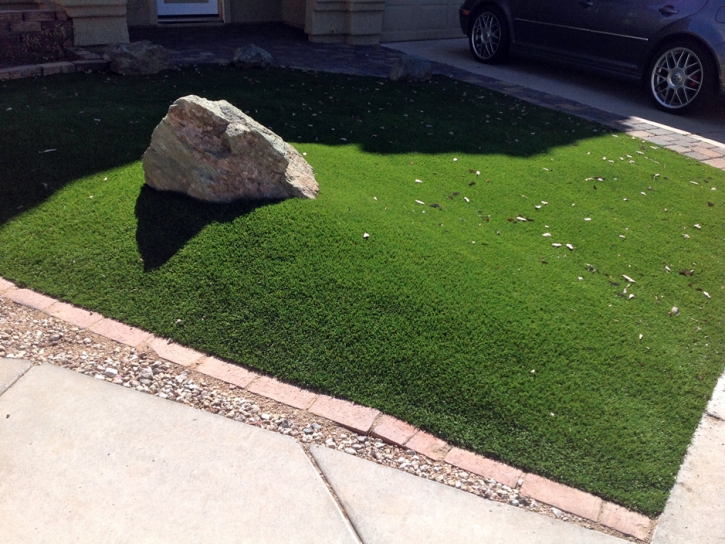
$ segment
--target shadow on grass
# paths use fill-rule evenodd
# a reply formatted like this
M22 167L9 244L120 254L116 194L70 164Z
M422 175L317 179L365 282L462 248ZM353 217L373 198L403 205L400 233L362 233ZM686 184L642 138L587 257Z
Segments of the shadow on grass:
M246 215L263 206L276 203L277 201L238 202L227 204L218 204L199 201L182 194L155 190L144 184L136 201L135 212L137 220L136 242L147 272L162 266L167 262L194 237L209 224L230 222L241 216Z
M593 136L592 127L585 122L440 76L425 84L394 83L378 78L279 69L245 72L226 67L190 67L180 71L141 77L125 77L96 73L67 75L42 80L6 81L0 101L0 226L47 200L55 192L75 181L138 161L149 143L154 128L167 112L170 104L181 96L196 94L212 100L227 100L293 144L357 145L362 152L382 155L463 153L528 157Z

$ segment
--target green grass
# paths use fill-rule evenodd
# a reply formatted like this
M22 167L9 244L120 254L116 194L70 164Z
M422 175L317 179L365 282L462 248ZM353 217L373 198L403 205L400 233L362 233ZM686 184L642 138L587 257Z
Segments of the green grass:
M84 74L5 83L0 92L0 275L17 282L300 385L381 409L461 446L585 490L652 516L661 512L690 439L722 367L724 173L595 125L445 78L416 86L355 77L273 70L255 73L208 67L144 78ZM318 199L250 204L210 205L144 188L140 158L156 125L174 99L191 93L232 102L306 153L321 187ZM636 280L624 295L624 274ZM519 214L533 221L512 221ZM680 316L667 316L678 305Z

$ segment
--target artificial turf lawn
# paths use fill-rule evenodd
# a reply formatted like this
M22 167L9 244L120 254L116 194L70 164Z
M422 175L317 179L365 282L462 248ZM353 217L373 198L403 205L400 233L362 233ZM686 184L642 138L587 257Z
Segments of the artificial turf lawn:
M243 72L228 68L204 68L139 78L83 74L4 83L0 95L0 274L8 279L306 387L381 409L466 448L577 487L650 515L660 514L688 444L722 367L724 172L589 123L444 78L415 86L365 78L278 70ZM189 93L232 102L306 153L321 187L318 199L214 206L144 188L140 159L154 128L174 99ZM681 314L667 316L674 305Z

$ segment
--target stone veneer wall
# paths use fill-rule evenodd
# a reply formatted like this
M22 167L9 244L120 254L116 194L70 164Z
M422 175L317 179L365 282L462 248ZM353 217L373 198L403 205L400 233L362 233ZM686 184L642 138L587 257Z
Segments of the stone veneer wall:
M65 48L73 45L73 26L72 22L63 11L47 10L9 10L0 12L0 62L5 62L11 64L26 64L45 63L65 59L67 55Z

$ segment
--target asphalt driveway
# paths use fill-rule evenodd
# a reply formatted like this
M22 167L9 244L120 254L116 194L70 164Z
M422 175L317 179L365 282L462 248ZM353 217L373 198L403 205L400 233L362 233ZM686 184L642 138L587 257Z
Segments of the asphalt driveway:
M704 138L725 144L725 97L720 97L701 110L688 116L676 116L662 112L653 107L646 93L635 83L620 81L513 57L506 65L493 66L481 64L474 60L469 51L466 38L456 39L432 40L383 44L388 48L421 56L428 59L479 74L572 100L626 117L638 117Z

